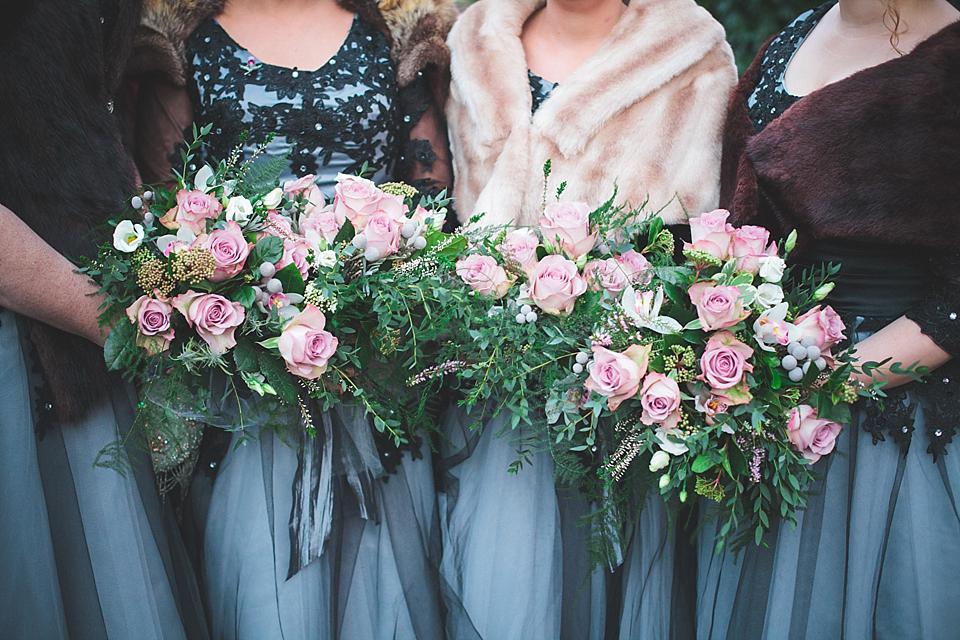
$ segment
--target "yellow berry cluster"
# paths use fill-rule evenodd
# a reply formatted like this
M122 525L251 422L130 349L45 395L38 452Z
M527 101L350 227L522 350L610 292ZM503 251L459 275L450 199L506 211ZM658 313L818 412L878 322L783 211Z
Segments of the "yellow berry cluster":
M405 198L412 198L418 194L417 189L402 182L392 182L381 184L379 188L385 193L398 196Z
M208 250L198 247L175 252L172 257L170 263L171 272L175 280L179 282L198 283L213 276L216 266L214 257Z
M152 294L162 298L168 297L176 285L167 272L165 264L159 259L153 258L143 262L137 269L137 284L145 293Z

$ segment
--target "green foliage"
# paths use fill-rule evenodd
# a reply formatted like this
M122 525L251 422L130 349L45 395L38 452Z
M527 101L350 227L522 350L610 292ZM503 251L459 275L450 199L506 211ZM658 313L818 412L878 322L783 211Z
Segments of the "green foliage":
M741 74L754 58L761 45L769 38L781 30L799 15L818 4L809 0L781 0L777 2L766 0L700 0L698 3L712 13L716 19L724 25Z

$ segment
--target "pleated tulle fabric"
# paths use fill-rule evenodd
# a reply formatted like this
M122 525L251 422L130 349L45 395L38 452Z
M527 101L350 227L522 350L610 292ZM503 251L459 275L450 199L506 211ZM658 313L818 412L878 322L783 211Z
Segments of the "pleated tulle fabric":
M131 447L133 470L125 474L92 465L99 451L131 427L136 401L127 385L118 384L113 394L79 423L54 426L39 441L34 432L30 355L21 343L15 315L9 311L0 312L0 387L3 391L3 403L0 407L0 603L0 636L49 640L92 638L162 640L206 639L207 635L196 584L169 509L161 507L147 456Z

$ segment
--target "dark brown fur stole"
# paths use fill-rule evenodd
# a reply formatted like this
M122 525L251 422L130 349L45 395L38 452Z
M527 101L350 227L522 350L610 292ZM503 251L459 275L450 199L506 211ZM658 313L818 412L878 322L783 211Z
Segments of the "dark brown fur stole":
M94 0L28 0L7 11L0 30L3 45L0 49L0 194L0 201L19 215L41 237L67 258L96 255L99 228L135 188L135 172L122 146L117 121L107 108L121 75L120 70L139 11L139 0L121 0L118 14L110 19L110 35L105 38L100 12L101 3ZM100 347L38 321L30 321L29 335L52 393L59 419L74 420L85 414L104 394L110 383ZM38 272L34 286L44 287L44 275Z
M853 238L932 248L955 248L960 235L960 23L954 23L927 39L907 55L857 73L814 92L797 102L757 135L746 111L746 101L760 77L759 68L764 49L747 71L733 97L726 124L721 204L732 209L737 224L761 224L783 235L796 227L801 243L812 238Z

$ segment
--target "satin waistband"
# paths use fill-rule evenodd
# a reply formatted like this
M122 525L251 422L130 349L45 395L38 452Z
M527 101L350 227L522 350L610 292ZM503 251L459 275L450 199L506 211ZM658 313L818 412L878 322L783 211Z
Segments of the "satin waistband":
M798 261L800 265L813 266L832 263L840 265L840 272L832 279L836 286L824 302L841 313L872 317L878 316L887 317L898 316L919 301L930 282L929 256L918 248L899 245L843 240L822 240L811 244Z

